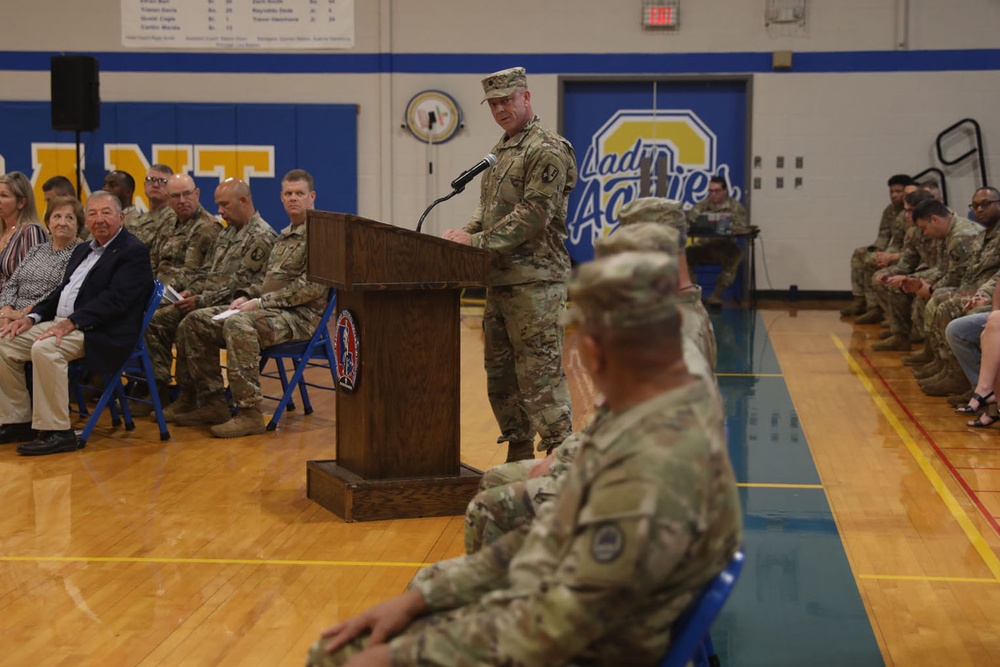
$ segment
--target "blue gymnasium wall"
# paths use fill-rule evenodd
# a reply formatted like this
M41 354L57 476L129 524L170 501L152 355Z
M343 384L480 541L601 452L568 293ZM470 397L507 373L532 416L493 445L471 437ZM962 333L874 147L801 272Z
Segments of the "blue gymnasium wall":
M144 209L142 180L149 165L159 161L192 174L201 192L201 203L215 214L214 187L226 177L240 177L249 181L259 213L278 230L289 224L279 199L281 177L292 168L304 168L315 177L318 209L357 213L357 112L355 104L251 104L102 103L100 129L80 135L84 151L84 193L101 188L105 174L114 167L128 171L136 180L136 204ZM0 153L6 171L19 170L30 176L38 194L43 181L59 172L75 182L74 133L52 131L49 102L6 102L0 104L0 126L9 129L0 135Z

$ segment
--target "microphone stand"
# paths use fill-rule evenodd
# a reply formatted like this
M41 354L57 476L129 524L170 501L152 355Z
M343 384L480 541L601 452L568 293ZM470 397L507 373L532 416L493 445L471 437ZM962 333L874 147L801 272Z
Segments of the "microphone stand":
M432 209L438 204L447 200L464 191L464 187L453 190L451 193L436 200L427 207L421 216L416 227L416 232L420 234L424 220Z

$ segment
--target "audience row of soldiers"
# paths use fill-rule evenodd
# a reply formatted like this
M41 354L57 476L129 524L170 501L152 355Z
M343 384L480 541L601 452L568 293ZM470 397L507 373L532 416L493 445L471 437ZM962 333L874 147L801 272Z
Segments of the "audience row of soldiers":
M955 337L947 332L961 326L960 320L997 309L996 285L1000 270L1000 191L987 185L974 191L970 207L974 220L965 219L941 202L936 182L917 184L905 175L894 175L889 181L890 203L883 212L875 243L855 250L851 262L853 302L840 313L846 317L856 316L856 324L880 324L889 328L878 336L884 340L871 346L875 351L910 351L913 344L923 343L923 349L902 359L904 364L910 365L922 391L931 396L948 396L951 404L960 406L972 400L978 365L960 361L954 350Z

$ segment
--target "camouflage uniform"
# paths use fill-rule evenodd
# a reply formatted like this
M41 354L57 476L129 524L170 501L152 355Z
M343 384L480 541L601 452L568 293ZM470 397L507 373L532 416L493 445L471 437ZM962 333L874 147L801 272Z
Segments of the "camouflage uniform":
M467 507L465 518L464 541L467 553L473 553L485 545L491 544L505 534L531 522L536 515L539 507L556 496L564 474L568 469L586 435L594 432L609 413L602 399L582 432L571 434L554 452L554 458L547 474L530 479L530 471L540 461L530 460L503 464L490 469L481 477L480 490ZM721 423L724 418L721 396L712 371L695 341L685 336L683 345L684 359L690 373L706 380L716 408L715 418Z
M195 305L199 309L211 306L228 305L237 289L260 283L263 278L263 271L276 236L274 229L256 211L241 229L231 225L225 228L217 237L211 266L206 275L197 277L186 289L196 294ZM184 316L178 309L167 304L156 311L147 329L145 338L157 383L168 384L171 378L171 362L178 327Z
M222 225L200 205L198 209L186 222L175 219L174 225L162 227L160 236L151 252L151 259L156 277L165 285L169 285L179 292L185 290L198 278L203 278Z
M261 400L258 364L260 349L281 343L309 339L315 331L326 305L327 287L306 280L307 229L304 223L285 228L275 241L268 258L262 284L250 285L236 290L234 296L261 297L260 308L232 316L220 321L211 320L213 316L227 309L227 305L208 307L193 311L181 321L177 331L178 362L176 371L178 384L194 388L199 403L223 392L219 352L220 347L227 349L227 376L234 401L238 407L257 407Z
M123 209L124 220L123 225L128 229L130 225L134 225L141 215L140 211L133 204Z
M492 149L498 163L483 173L479 205L465 231L472 235L472 245L490 252L492 271L484 312L485 362L489 400L502 434L497 442L507 441L512 446L533 442L536 431L541 436L540 451L561 443L572 430L572 406L562 360L564 327L557 321L564 307L570 263L565 244L568 195L578 180L573 147L563 138L542 126L536 115L513 137L504 136ZM487 97L503 97L526 82L522 68L514 68L485 78L483 84Z
M943 327L939 333L935 326L938 316L938 309L952 297L959 296L964 292L971 294L979 285L966 282L969 276L974 273L983 247L983 227L979 224L953 214L945 240L945 264L942 268L942 276L932 285L932 293L924 312L924 331L927 342L937 352L941 350L941 341L944 337ZM994 268L990 273L984 276L981 282L985 282L995 272Z
M712 294L712 299L720 299L723 293L735 280L741 262L744 256L744 250L735 239L721 238L701 238L694 241L686 250L688 264L691 270L702 264L718 264L720 268ZM706 199L692 206L687 214L688 222L692 223L699 215L709 213L727 213L731 215L731 233L744 233L750 230L746 210L738 201L728 196L725 200L717 205Z
M856 248L852 254L850 265L851 269L851 278L852 294L856 300L864 298L867 289L865 279L865 267L867 260L877 252L885 251L890 242L896 217L903 208L889 204L883 211L881 215L877 237L872 245Z
M929 340L933 342L937 357L948 364L948 369L954 377L964 377L945 337L945 330L951 321L966 314L988 312L993 309L990 301L965 313L962 303L963 298L979 295L992 297L992 290L990 286L1000 265L1000 223L996 223L991 228L986 228L979 243L970 248L970 254L968 267L960 285L954 290L935 291L931 300L937 302L937 307L933 309L934 321L925 321L925 331L932 333ZM980 230L985 229L977 223L973 223ZM986 288L981 295L979 289Z
M473 555L446 561L419 571L410 586L421 595L430 611L388 642L392 665L507 665L592 665L653 664L664 655L672 624L702 586L725 567L740 544L742 531L738 497L723 430L707 381L700 379L667 391L621 412L612 411L592 433L585 436L555 500L542 506L537 520ZM578 292L574 284L574 309L584 300L583 289L617 299L616 282L627 284L632 296L609 312L597 298L597 312L580 306L581 316L602 318L604 327L626 327L669 315L670 289L658 273L663 266L676 273L676 264L658 253L630 253L596 261L582 269ZM308 665L338 665L362 648L366 639L359 637L332 656L324 653L318 641L309 654ZM617 274L616 270L626 264L643 265L658 275Z
M906 337L910 336L913 325L912 319L914 295L905 293L897 287L880 284L877 278L885 276L905 275L933 282L939 276L941 255L943 247L942 240L926 236L916 224L910 224L905 237L899 261L874 273L872 283L872 288L875 294L880 308L889 316L891 333ZM922 333L922 327L916 330ZM917 296L916 300L924 301Z
M166 205L155 211L148 211L140 215L130 223L126 221L124 226L150 249L151 264L154 260L153 251L158 239L162 237L165 229L173 229L176 224L176 214L170 206ZM157 267L153 265L154 275Z
M682 271L686 271L686 254L679 254L679 249L685 247L687 239L687 222L681 202L657 197L646 197L633 200L622 206L618 213L620 226L625 227L646 223L657 223L666 225L677 233L677 242L671 249L656 244L656 248L678 258ZM683 334L687 339L695 341L708 362L710 369L714 369L717 361L717 343L713 326L709 314L701 300L702 292L698 285L692 284L681 289L677 297L678 305L683 317ZM617 241L619 232L606 238L595 241L595 253L599 246L611 243L610 250ZM654 248L652 236L646 231L646 236L636 238L640 242L647 243L646 248ZM639 248L629 247L633 251Z

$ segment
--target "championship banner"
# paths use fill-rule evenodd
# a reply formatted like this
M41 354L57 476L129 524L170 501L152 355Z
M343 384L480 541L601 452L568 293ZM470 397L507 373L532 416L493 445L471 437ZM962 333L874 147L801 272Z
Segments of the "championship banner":
M100 130L81 134L83 201L92 190L101 189L106 172L117 169L128 172L136 180L135 205L141 212L148 209L142 182L150 165L160 163L193 176L199 189L202 206L215 215L214 190L223 179L240 177L250 185L255 205L264 218L278 231L289 223L280 201L281 178L289 169L302 168L314 175L318 209L350 213L357 211L356 105L102 103ZM0 102L0 123L11 130L0 135L0 172L21 171L31 179L41 215L44 211L43 183L54 175L63 175L76 184L76 157L75 134L51 130L48 102Z
M617 213L622 205L640 196L641 165L645 159L651 165L650 180L654 185L659 179L666 183L666 197L682 201L688 207L707 197L709 178L717 175L728 179L730 196L744 202L746 136L746 95L744 82L688 82L570 82L565 87L563 107L574 111L566 117L562 133L575 147L579 179L569 199L567 246L574 261L583 262L593 258L593 240L609 235L617 226ZM658 164L665 165L666 173L661 176L656 169ZM650 194L657 194L651 184Z

